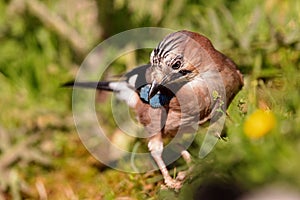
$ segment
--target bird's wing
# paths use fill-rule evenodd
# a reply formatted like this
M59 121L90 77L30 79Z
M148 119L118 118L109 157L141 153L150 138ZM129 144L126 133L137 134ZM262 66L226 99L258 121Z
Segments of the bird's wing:
M151 65L149 64L145 64L147 65L144 65L137 67L125 74L126 80L127 83L132 87L136 89L138 89L147 84L148 84L147 79L148 69L149 69Z
M148 84L147 79L147 72L148 68L152 65L148 64L147 64L145 65L139 66L128 72L121 78L118 80L98 81L70 81L63 84L62 87L78 87L94 89L100 90L113 91L117 91L119 90L116 84L111 85L111 83L118 83L116 82L123 83L127 83L129 88L130 87L135 90L139 89L143 86L147 84Z
M139 93L141 87L147 84L147 72L148 68L152 65L148 64L147 64L135 68L127 73L119 81L101 81L97 82L93 81L71 81L66 83L61 86L66 87L77 87L94 89L101 90L112 91L116 93L117 98L126 102L130 107L134 107L137 101L140 101Z

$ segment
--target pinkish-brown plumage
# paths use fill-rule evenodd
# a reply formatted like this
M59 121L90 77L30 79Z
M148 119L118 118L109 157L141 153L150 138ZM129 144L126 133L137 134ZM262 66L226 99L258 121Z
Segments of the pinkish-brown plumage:
M127 79L119 82L102 82L89 84L94 88L115 91L118 98L127 102L129 106L133 108L140 123L143 124L146 130L149 134L149 140L148 147L161 172L168 187L177 189L181 187L182 180L172 179L167 170L164 162L162 158L163 146L162 137L173 137L179 134L197 132L198 126L210 120L216 121L224 113L234 97L243 85L243 78L233 61L215 49L209 39L197 33L183 30L171 34L165 37L152 52L150 59L151 64L137 68L125 75ZM172 97L168 103L157 108L146 102L140 96L140 88L147 84L151 86L149 93L149 99L158 94ZM181 155L188 161L190 160L188 152L184 148ZM86 87L87 83L76 83L75 86L81 86Z

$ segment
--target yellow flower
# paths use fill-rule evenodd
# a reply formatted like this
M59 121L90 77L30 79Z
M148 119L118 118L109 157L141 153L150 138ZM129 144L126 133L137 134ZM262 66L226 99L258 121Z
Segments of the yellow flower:
M244 124L244 132L249 138L253 139L257 139L263 136L267 133L271 131L274 127L276 123L275 118L272 112L270 111L265 111L258 109L260 110L257 110L249 116L246 120Z

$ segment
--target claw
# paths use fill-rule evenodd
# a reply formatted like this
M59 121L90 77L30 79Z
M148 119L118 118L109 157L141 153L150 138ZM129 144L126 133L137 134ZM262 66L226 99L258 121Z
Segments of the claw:
M178 172L176 179L176 180L180 181L184 181L187 176L187 171L182 171Z
M182 185L183 185L183 181L177 180L171 178L169 179L165 179L165 183L168 188L173 189L179 191L177 190L181 189Z

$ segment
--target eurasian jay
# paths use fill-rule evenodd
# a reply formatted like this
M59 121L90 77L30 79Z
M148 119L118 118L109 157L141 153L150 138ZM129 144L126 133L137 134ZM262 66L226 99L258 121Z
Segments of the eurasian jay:
M126 74L125 79L118 81L84 82L76 82L64 84L67 86L84 87L93 88L99 90L105 90L114 92L119 99L125 101L135 112L139 121L145 128L149 135L148 142L148 148L152 156L159 168L163 176L165 184L170 188L179 189L182 185L182 180L172 178L169 174L165 164L162 158L162 153L164 148L163 141L163 137L173 137L177 134L190 133L196 133L198 126L210 121L213 123L226 113L226 109L243 85L243 77L233 61L215 49L209 39L204 36L194 32L183 30L167 35L152 52L150 58L150 64L144 65L136 68ZM182 149L181 154L186 161L190 162L190 156L186 149Z

